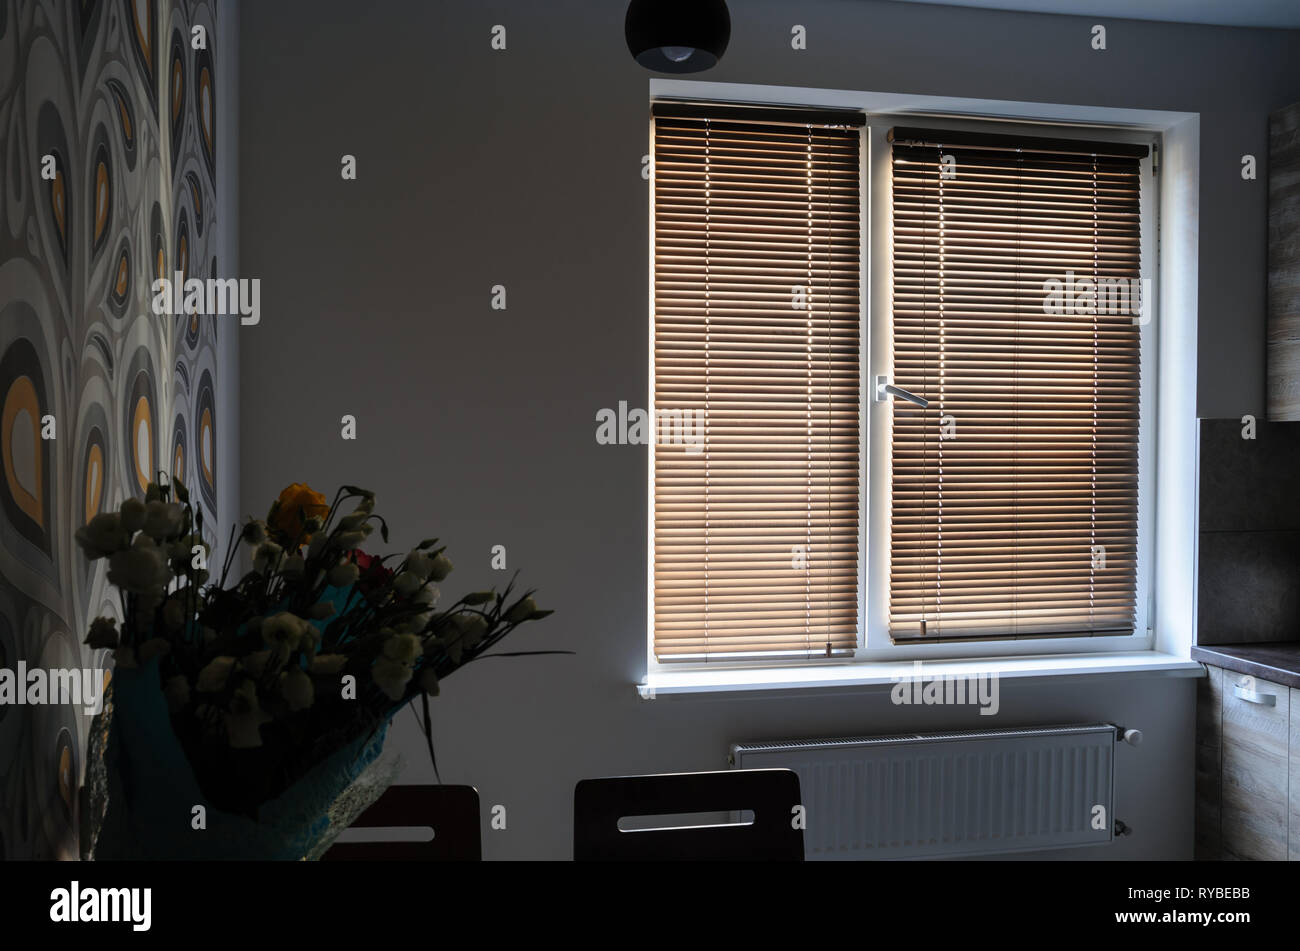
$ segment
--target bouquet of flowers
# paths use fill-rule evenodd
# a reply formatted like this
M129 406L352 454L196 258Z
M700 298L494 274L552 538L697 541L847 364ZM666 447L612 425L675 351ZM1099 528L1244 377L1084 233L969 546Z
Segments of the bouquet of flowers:
M103 748L88 810L99 819L94 857L244 857L298 858L319 853L320 840L330 827L329 808L376 758L392 716L418 697L423 702L425 737L431 736L428 699L450 673L486 653L519 624L545 617L529 592L479 590L441 608L438 585L453 569L437 539L426 539L405 555L372 556L361 549L376 529L387 542L388 524L374 512L374 493L348 485L332 501L297 482L283 491L264 520L252 519L236 530L251 550L251 570L226 586L238 546L233 531L219 579L212 584L201 514L192 507L183 483L151 484L144 500L128 498L117 511L98 515L76 535L88 558L108 558L108 580L120 591L122 619L96 618L85 643L112 651L115 663L109 702L91 733Z

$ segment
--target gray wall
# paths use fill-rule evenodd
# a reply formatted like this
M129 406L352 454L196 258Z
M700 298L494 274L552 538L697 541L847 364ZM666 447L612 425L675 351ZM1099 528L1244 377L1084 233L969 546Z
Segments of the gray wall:
M489 547L500 543L556 616L520 633L515 647L572 648L578 656L490 661L456 674L434 707L443 780L477 784L485 803L507 805L508 829L484 832L487 857L556 858L570 854L572 784L582 776L720 767L732 740L989 725L971 712L893 707L885 690L761 699L639 701L632 686L645 672L646 457L641 447L596 445L594 413L623 399L642 406L646 392L647 197L639 162L647 147L647 79L622 44L622 1L451 3L305 1L243 4L240 155L242 274L263 279L262 325L241 330L243 506L252 512L290 481L368 484L397 526L394 546L440 534L458 565L448 592L500 581L489 565ZM1265 182L1240 180L1240 154L1267 155L1267 112L1300 96L1300 34L1110 21L1108 52L1089 49L1089 20L854 0L732 0L733 39L725 61L707 79L1201 112L1200 415L1263 413ZM1143 728L1147 743L1120 751L1118 816L1136 829L1132 838L1076 857L1191 857L1193 681L1152 679L1004 684L1000 725L1103 718ZM410 760L406 782L432 779L413 718L402 715L394 741ZM339 440L341 414L358 416L359 440ZM508 311L489 309L489 287L508 285ZM359 181L340 180L342 154L358 155ZM792 24L808 27L808 51L789 49ZM489 49L490 28L507 26L508 50Z

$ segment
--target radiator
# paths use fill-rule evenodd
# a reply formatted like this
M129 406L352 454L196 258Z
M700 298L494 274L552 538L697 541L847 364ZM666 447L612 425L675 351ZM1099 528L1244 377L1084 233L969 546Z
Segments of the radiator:
M1113 840L1113 760L1117 728L1107 723L1034 728L737 744L732 747L731 764L738 769L786 767L799 774L805 825L805 852L808 860L893 859L972 855L1103 844Z

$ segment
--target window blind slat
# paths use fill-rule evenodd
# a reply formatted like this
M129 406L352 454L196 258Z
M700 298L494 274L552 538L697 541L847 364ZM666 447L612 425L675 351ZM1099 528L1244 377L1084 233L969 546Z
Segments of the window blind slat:
M653 397L655 409L703 414L701 446L658 443L655 448L653 550L654 650L659 661L775 656L790 658L844 654L856 647L859 579L860 134L856 128L822 128L811 115L798 125L765 121L757 112L745 119L657 114L654 119L654 292Z
M983 137L977 149L935 132L946 145L893 143L893 373L896 384L930 399L928 408L894 402L888 625L894 641L1132 633L1135 619L1141 357L1140 305L1141 241L1139 154L1094 156L1057 139L1048 151L1036 151L1033 138L1009 143ZM1052 309L1051 280L1071 289L1071 306Z

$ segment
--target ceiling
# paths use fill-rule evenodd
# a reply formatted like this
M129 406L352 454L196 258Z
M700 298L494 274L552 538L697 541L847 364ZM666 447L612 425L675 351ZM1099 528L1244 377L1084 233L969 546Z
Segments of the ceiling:
M1300 0L904 0L916 3L936 3L948 5L1031 12L1253 27L1300 28Z

